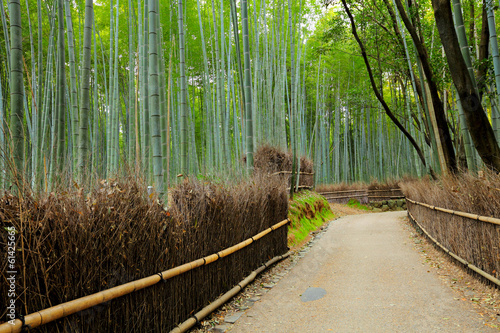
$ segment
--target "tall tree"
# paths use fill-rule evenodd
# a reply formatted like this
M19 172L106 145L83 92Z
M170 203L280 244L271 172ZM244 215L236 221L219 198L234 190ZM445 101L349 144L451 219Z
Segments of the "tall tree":
M415 139L413 137L393 114L379 90L375 81L372 71L363 42L361 40L358 35L355 23L354 18L345 0L342 1L343 6L349 18L351 25L352 32L361 50L361 53L365 63L369 76L372 88L377 98L388 116L394 123L407 138L410 142L414 148L418 155L423 165L427 167L427 163L423 153ZM431 167L430 169L431 174L433 174Z
M11 146L13 159L18 172L23 172L24 164L24 144L23 121L23 106L24 99L23 76L22 30L21 11L20 0L11 0L9 4L10 20L10 37L11 41L10 54L11 71L10 76L10 95L11 99L10 128L12 141Z
M90 75L91 53L92 32L93 12L93 0L85 0L85 17L83 43L82 75L81 86L81 104L79 126L80 124L79 132L80 130L78 149L78 170L80 177L82 177L85 173L85 168L87 167L88 159L89 138L88 129L88 125L90 109Z
M429 91L432 101L432 108L434 112L437 129L436 140L440 140L442 147L442 152L444 156L445 165L441 165L444 173L447 169L452 172L456 172L457 168L456 158L452 141L443 105L438 93L438 88L429 61L429 56L423 42L419 36L417 30L407 14L405 9L400 0L395 0L400 15L413 41L416 48L418 57L422 65L424 74L429 86ZM454 28L452 33L455 33Z
M247 168L249 171L253 170L253 165L254 161L253 156L253 131L252 102L250 56L249 38L248 21L248 13L247 0L242 0L241 4L242 18L243 47L244 51L244 70L245 74L244 77L245 109L246 131L246 146Z
M180 143L181 155L180 172L186 175L189 173L188 167L188 118L187 99L186 92L187 86L185 74L185 50L184 27L183 2L182 0L178 0L178 16L179 38L179 53L180 61L179 65L180 69L180 97L181 99L180 104L181 120L180 133L181 138Z
M158 64L158 49L157 26L158 3L157 0L149 0L149 7L149 75L148 81L149 89L149 109L151 113L151 130L152 140L151 138L153 157L153 169L156 189L161 197L163 197L164 190L163 185L163 171L161 142L160 123L159 83Z
M476 149L484 163L489 167L500 173L500 148L496 139L491 125L484 110L469 73L468 68L461 52L460 47L455 29L449 0L432 0L434 15L437 26L445 52L451 76L460 97L467 125Z

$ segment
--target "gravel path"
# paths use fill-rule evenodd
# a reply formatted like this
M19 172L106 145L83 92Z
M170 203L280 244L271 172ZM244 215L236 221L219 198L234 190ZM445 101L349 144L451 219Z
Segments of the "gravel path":
M246 332L450 332L499 332L484 325L484 321L468 303L461 302L449 287L444 286L422 261L419 255L412 247L408 232L402 226L401 218L405 216L406 211L347 216L333 222L298 263L278 283L239 318L231 329L231 333Z

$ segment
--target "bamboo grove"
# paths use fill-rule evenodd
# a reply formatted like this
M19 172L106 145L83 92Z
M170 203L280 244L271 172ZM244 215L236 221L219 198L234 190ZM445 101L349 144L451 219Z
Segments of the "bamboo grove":
M254 148L265 143L314 159L316 183L346 182L452 171L459 167L477 170L489 163L474 132L466 127L472 121L460 98L464 96L448 67L440 26L436 25L431 2L414 3L388 0L327 2L319 3L307 0L207 1L112 0L103 2L88 0L10 0L1 2L0 67L0 128L1 166L0 188L9 188L17 174L37 190L50 191L64 179L82 183L116 176L126 167L145 178L161 195L181 175L231 175L252 168ZM481 97L481 111L497 139L491 146L497 145L500 129L499 111L500 65L493 2L461 1L453 0L453 20L471 83Z

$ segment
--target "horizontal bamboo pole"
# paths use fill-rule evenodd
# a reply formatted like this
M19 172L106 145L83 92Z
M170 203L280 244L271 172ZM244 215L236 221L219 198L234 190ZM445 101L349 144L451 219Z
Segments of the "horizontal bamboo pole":
M434 210L439 211L453 215L455 215L471 219L493 224L500 225L500 219L498 218L482 216L476 214L472 214L458 211L451 210L430 205L412 200L408 198L406 198L406 200L414 204L415 204Z
M264 264L227 292L218 299L207 306L177 327L173 329L170 333L178 333L185 332L195 325L198 322L224 304L233 297L237 294L256 278L257 275L261 273L261 272L275 263L289 256L292 252L289 252L283 255L275 257Z
M366 195L360 194L355 194L357 195L343 196L335 197L331 197L325 196L325 197L327 200L338 199L356 198L362 197L366 197Z
M388 198L392 200L393 199L402 199L406 197L402 196L376 196L368 195L369 200L371 198L379 198L377 199L384 198Z
M375 189L373 190L367 190L370 192L384 192L393 191L391 192L397 191L401 191L401 189L381 189L375 190Z
M438 241L429 234L418 222L412 214L409 212L410 217L425 234L445 252L454 258L468 268L474 271L490 281L494 283L500 287L500 280L494 277L488 273L482 270L476 266L467 262L467 261L455 254L449 250Z
M358 192L362 192L367 193L367 190L345 190L341 191L325 192L318 192L318 194L323 195L327 195L341 193L345 193Z
M48 323L75 313L103 303L111 300L151 286L163 280L169 279L201 266L206 265L231 254L247 246L271 232L289 223L289 218L276 224L254 236L231 247L214 254L205 257L162 272L154 275L137 280L96 293L29 314L24 317L24 324L20 319L16 319L13 325L7 322L0 325L0 333L14 333L21 332L23 328L31 329Z
M312 187L313 186L303 185L299 185L301 186L296 186L293 188L302 189L302 188L311 189ZM287 190L288 191L291 189L288 187Z
M270 174L270 176L282 174L289 174L293 173L290 171L279 171L277 172L273 172L275 173ZM314 175L314 173L303 172L299 172L300 175Z

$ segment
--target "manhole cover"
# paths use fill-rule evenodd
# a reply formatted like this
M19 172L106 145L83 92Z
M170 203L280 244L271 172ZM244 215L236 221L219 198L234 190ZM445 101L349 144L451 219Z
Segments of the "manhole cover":
M322 298L326 295L326 291L322 288L321 288L309 287L311 288L307 288L305 292L301 295L301 301L304 302L314 301Z

